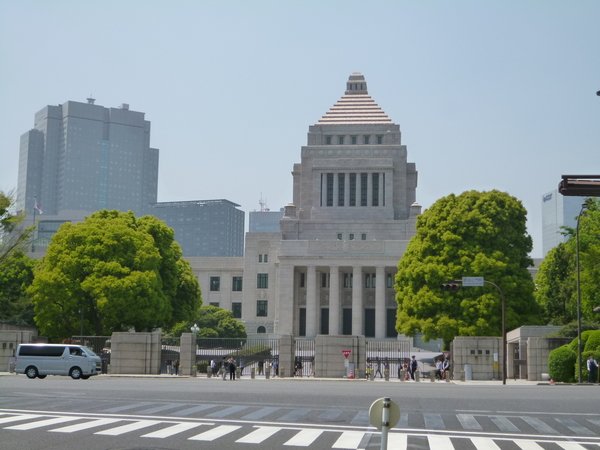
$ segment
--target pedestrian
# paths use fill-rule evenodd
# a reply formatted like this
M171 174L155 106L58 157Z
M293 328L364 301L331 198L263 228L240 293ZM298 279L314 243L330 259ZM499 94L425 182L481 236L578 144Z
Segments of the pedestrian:
M448 379L449 375L450 367L449 359L446 357L445 356L442 365L442 371L443 379Z
M232 356L229 360L229 378L231 381L235 381L235 376L236 366L235 361L233 357Z
M377 373L379 373L380 378L383 378L381 370L381 363L379 357L377 357L376 360L376 369L374 374L374 378L375 378L377 377Z
M410 366L410 372L411 378L414 382L415 380L415 375L418 369L418 364L415 355L412 355L412 358Z
M258 363L258 375L263 375L264 367L264 361L262 360L261 359Z
M278 361L276 358L273 362L273 366L274 376L278 376L279 374L279 370Z
M228 368L229 364L227 359L225 358L227 357L223 357L221 367L221 372L222 378L225 382L226 378L226 374L228 373Z
M170 359L166 361L166 370L167 374L171 375L172 373L172 362Z
M593 383L597 382L598 378L598 362L594 359L592 355L590 355L587 361L588 378L588 382Z
M179 361L180 360L176 359L173 364L173 367L174 375L178 376L179 366Z
M436 372L436 378L440 380L444 379L443 378L443 363L441 359L437 359L435 365L436 369L435 374Z
M210 367L211 373L214 377L217 373L217 367L216 363L214 359L213 358L210 362Z

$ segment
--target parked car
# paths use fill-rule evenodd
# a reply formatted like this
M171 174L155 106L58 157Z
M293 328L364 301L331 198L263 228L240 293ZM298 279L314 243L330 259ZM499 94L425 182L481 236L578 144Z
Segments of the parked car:
M102 363L100 357L87 347L79 345L65 344L20 344L17 349L16 356L16 366L15 370L17 374L25 374L28 378L32 379L37 377L42 379L49 375L68 375L75 379L87 379L91 376L96 375L101 371Z

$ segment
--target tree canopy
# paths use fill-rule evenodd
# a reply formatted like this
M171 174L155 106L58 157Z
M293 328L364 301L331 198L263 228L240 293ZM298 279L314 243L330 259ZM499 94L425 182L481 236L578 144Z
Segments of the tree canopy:
M495 190L487 192L469 191L458 195L452 194L437 201L418 218L416 232L399 263L395 283L398 310L396 327L398 332L411 336L421 332L426 339L443 338L446 347L455 336L501 335L501 298L492 286L462 288L456 292L447 292L440 289L443 283L466 276L481 276L499 286L506 298L507 329L522 325L539 323L540 309L533 296L533 281L527 269L532 263L528 255L532 248L532 241L526 230L526 211L519 200L503 192Z
M184 332L189 332L193 324L197 325L199 329L198 336L204 337L227 338L244 338L247 336L244 324L239 320L234 318L231 311L215 306L209 305L201 307L193 320L179 322L171 330L170 334L174 336L179 336Z
M34 325L33 318L33 307L31 300L26 291L33 279L33 275L34 261L21 251L15 251L3 259L0 259L0 321L11 323L17 325Z
M12 208L14 203L12 194L6 194L0 190L0 261L9 257L14 252L21 250L28 241L34 227L24 227L23 223L25 216L24 212L16 213L12 212Z
M183 259L180 247L174 240L174 231L155 217L147 216L136 218L132 212L97 211L78 224L64 223L52 238L46 254L34 272L35 276L29 291L34 301L35 320L41 334L51 337L66 337L79 334L83 329L83 334L103 335L134 328L136 332L171 325L178 321L194 317L201 304L201 297L199 285L188 263Z
M543 260L536 277L536 299L542 305L544 317L547 322L558 325L564 325L577 319L576 229L566 229L568 240L551 249ZM579 219L579 237L580 283L582 314L583 319L590 321L598 320L598 315L592 312L594 307L600 306L600 293L597 288L600 283L600 202L596 199L586 199L586 208Z

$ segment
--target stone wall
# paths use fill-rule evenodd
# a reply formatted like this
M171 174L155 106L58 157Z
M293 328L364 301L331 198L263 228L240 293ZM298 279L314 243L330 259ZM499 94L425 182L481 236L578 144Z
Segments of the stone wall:
M0 331L0 372L7 371L11 371L11 362L15 354L17 347L20 343L29 343L33 341L37 333L31 330L6 330L4 331Z
M111 359L110 374L160 374L161 352L161 332L144 333L117 332L112 334L111 339Z
M315 339L315 376L326 378L341 378L347 375L346 360L343 355L343 350L351 350L348 359L348 364L352 364L354 368L354 377L357 378L365 373L366 365L366 345L364 336L340 336L318 335Z
M568 338L556 338L534 337L529 337L527 341L527 372L529 381L539 381L543 380L542 374L549 374L548 361L549 353L556 348L570 342L572 340Z
M454 378L458 380L467 380L470 378L473 380L493 380L502 379L502 341L501 337L456 337L453 342L452 347L452 369Z

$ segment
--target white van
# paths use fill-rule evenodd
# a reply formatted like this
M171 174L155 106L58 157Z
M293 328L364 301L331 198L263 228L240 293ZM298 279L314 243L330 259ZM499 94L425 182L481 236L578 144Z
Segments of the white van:
M37 377L42 379L49 375L68 375L75 379L87 379L91 376L96 375L101 371L101 359L91 350L85 346L66 344L20 344L17 349L16 356L16 373L22 373L27 375L27 377L32 379Z

